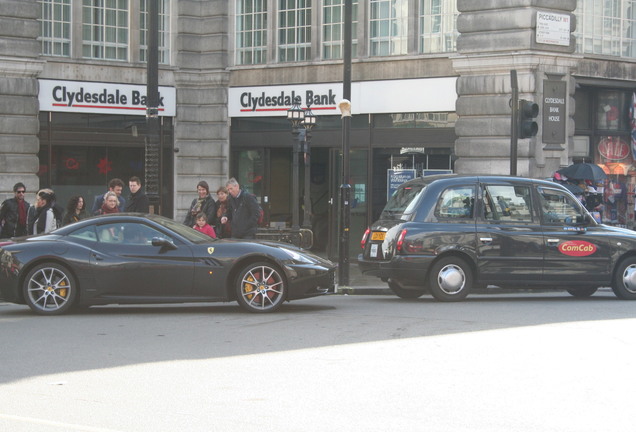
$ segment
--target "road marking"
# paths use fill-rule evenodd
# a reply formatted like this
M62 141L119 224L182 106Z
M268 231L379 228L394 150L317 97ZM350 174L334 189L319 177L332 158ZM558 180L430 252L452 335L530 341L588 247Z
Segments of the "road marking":
M0 413L0 419L5 419L20 422L30 423L51 426L62 428L66 430L75 430L85 432L122 432L117 430L94 427L83 425L72 424L59 422L28 417L17 416L13 415L5 414Z

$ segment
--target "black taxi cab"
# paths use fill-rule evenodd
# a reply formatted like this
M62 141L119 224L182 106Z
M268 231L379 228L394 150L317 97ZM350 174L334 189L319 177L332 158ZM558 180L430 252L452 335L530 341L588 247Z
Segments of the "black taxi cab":
M377 276L387 283L394 293L403 298L416 298L428 292L439 301L461 301L468 295L473 287L492 285L509 288L532 287L562 289L577 297L591 296L601 287L610 286L619 299L636 300L636 231L604 225L597 222L571 193L559 184L550 181L504 176L462 176L453 174L418 178L402 184L391 197L377 221L365 232L361 244L364 252L358 256L358 265L363 274Z

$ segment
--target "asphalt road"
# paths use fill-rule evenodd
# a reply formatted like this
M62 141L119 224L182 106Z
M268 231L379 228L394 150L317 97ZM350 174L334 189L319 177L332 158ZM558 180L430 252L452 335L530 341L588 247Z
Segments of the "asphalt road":
M144 307L96 307L79 314L57 317L36 317L25 307L0 303L0 431L18 432L99 431L494 431L625 431L633 429L632 403L636 386L636 302L619 301L609 292L599 293L589 299L575 299L564 293L471 296L463 303L443 304L426 297L407 301L391 296L330 296L289 303L277 314L259 315L243 313L236 304L214 304Z

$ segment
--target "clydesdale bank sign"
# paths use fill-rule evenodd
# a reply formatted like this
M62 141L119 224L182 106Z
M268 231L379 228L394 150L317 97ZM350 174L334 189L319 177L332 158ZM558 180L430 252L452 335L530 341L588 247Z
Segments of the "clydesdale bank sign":
M456 96L456 77L451 77L438 78L353 82L351 86L352 114L435 112L444 112L455 111ZM340 115L337 104L343 99L342 83L318 83L316 84L272 86L238 87L229 87L228 102L228 112L230 117L247 117L284 116L296 97L301 97L301 107L310 106L316 115Z
M40 111L84 113L120 114L131 115L146 115L146 86L111 83L48 80L42 79L39 83L39 95ZM159 86L159 103L158 110L159 116L175 117L176 113L176 95L175 88L171 87Z

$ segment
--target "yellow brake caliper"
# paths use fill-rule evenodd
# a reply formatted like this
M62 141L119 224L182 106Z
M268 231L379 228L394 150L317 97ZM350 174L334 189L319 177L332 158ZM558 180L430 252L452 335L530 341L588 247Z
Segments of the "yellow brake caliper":
M254 296L254 294L250 294L254 289L253 285L249 283L245 283L244 286L244 292L248 294L249 295L246 296L248 300L251 300ZM255 281L252 276L247 277L247 281L251 282L255 282Z

